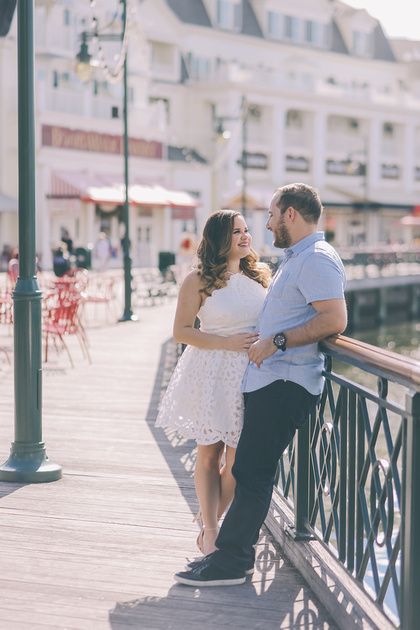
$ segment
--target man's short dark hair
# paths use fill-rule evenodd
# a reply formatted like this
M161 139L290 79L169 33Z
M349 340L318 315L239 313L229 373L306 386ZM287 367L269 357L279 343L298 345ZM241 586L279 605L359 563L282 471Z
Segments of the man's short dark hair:
M311 186L301 183L295 183L284 186L276 190L277 194L276 206L279 208L281 213L284 213L288 207L292 207L297 210L306 222L311 223L317 223L320 217L322 210L322 204L318 192Z

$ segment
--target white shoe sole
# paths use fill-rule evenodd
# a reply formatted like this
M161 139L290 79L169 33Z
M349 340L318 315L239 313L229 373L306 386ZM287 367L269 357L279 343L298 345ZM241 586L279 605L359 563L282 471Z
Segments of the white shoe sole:
M175 575L174 577L175 581L181 584L192 586L198 588L204 587L227 586L241 585L246 582L246 577L237 578L231 579L223 579L204 581L197 580L191 579L186 578Z
M250 576L254 574L255 569L254 567L245 571L245 574L246 576ZM187 570L190 570L192 568L190 564L186 564L185 566Z

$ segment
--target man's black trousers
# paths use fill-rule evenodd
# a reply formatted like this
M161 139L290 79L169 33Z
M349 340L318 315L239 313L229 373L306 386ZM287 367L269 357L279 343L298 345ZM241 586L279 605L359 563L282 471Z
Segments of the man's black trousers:
M305 388L291 381L278 380L260 389L244 395L245 404L244 425L237 448L233 472L237 484L234 499L225 517L216 542L218 550L212 557L212 563L224 568L241 571L249 567L254 561L255 555L254 546L258 540L259 532L269 510L278 461L294 436L296 429L304 424L316 403L318 396L310 394Z

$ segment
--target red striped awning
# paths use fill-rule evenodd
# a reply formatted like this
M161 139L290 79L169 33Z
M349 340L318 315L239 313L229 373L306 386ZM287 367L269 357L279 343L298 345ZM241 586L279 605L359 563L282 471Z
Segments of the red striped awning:
M78 198L84 201L104 204L109 203L114 204L123 204L125 197L125 192L122 177L108 174L93 175L82 172L53 172L51 178L51 191L47 197L54 199L63 199ZM198 204L196 199L186 191L170 190L160 185L140 184L136 183L129 186L129 202L134 205L155 207L156 206L195 210Z

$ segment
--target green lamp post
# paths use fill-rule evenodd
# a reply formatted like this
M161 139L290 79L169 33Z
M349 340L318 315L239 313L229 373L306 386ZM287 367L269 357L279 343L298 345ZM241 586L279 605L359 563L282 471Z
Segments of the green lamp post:
M127 48L124 52L123 77L123 140L124 162L124 187L125 193L122 217L122 222L124 230L122 241L123 249L124 271L124 310L122 316L119 321L137 321L137 316L133 314L131 301L132 293L132 261L130 255L129 205L129 199L128 195L129 185L129 147L128 124L128 81ZM99 33L96 29L95 33L82 32L81 37L81 46L79 52L76 57L76 71L81 81L86 82L91 78L92 66L88 46L88 40L95 38L100 41L112 41L119 40L124 41L127 24L127 11L126 0L121 0L123 11L122 17L123 25L123 29L121 34L109 33Z
M33 26L34 0L18 0L18 134L19 156L19 275L13 295L14 304L15 398L15 437L8 460L0 468L0 481L29 483L55 481L61 477L61 467L49 461L42 437L42 360L41 293L36 276L35 229L35 136L34 109L34 45Z

